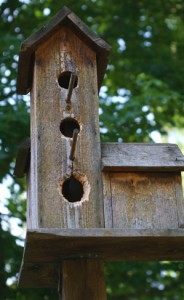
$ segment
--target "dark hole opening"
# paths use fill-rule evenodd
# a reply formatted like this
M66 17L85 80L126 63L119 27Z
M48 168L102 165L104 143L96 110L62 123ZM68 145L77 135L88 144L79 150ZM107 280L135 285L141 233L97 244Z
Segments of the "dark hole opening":
M65 198L70 202L79 202L81 200L84 193L83 188L83 186L80 181L78 181L72 174L72 176L64 181L62 188L62 193Z
M72 72L68 71L66 71L62 73L61 74L58 79L59 86L63 88L68 89L69 85L70 79ZM78 82L78 81L77 77L76 77L74 85L74 89L77 86Z
M67 118L63 120L60 125L60 130L61 132L64 136L72 138L73 137L73 133L74 129L78 129L80 132L80 127L78 122L75 119L71 118Z

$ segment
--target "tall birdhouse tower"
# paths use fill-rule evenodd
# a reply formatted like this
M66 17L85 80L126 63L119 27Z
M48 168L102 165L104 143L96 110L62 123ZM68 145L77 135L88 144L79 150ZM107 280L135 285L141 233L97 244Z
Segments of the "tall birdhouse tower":
M64 300L82 299L105 300L105 290L103 278L103 260L184 259L184 205L180 172L184 170L184 157L178 147L170 144L108 143L100 144L98 113L98 93L103 79L110 47L100 38L90 31L75 14L65 7L47 25L24 41L21 48L18 75L18 93L23 94L31 93L31 142L24 144L20 147L14 175L21 176L27 173L28 191L27 216L27 233L19 284L23 287L57 287L62 280ZM91 298L91 291L95 292Z
M18 92L24 94L31 91L31 163L29 176L28 207L27 218L28 228L98 228L104 226L102 193L101 154L98 113L98 90L101 84L106 66L107 58L110 48L102 39L98 38L88 30L86 26L68 9L64 7L47 26L34 34L23 43L21 48L18 78Z

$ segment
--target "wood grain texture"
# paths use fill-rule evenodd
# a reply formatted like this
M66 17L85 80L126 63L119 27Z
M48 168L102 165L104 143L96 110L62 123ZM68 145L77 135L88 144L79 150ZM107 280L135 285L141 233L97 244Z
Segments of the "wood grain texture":
M113 218L112 201L111 183L111 178L110 173L104 172L102 177L103 179L103 198L104 208L104 212L105 228L113 228Z
M31 90L33 78L34 60L34 56L35 52L41 44L50 39L51 36L59 29L66 25L71 28L74 33L88 46L95 51L96 55L97 68L97 72L98 90L100 89L106 68L109 54L111 47L104 41L94 33L90 31L88 27L72 12L66 6L61 10L49 21L50 22L34 33L22 43L19 58L18 72L17 85L17 92L21 94L27 94Z
M27 235L23 262L19 278L19 287L57 287L58 283L58 268L63 260L70 259L89 259L95 256L106 261L148 260L184 260L184 229L170 230L158 230L112 229L65 229L61 230L57 229L45 229L34 231L28 231Z
M19 275L18 281L19 283L19 287L26 288L32 288L36 287L47 288L56 288L58 283L58 269L59 265L56 263L47 263L41 264L37 263L37 264L30 263L26 263L21 266L21 272Z
M182 192L182 187L177 184L180 178L180 174L166 173L144 173L110 173L112 201L112 209L113 219L112 224L114 228L141 229L177 229L179 221L178 218L178 203L184 200L176 193L180 189Z
M175 188L177 204L177 208L178 218L179 228L184 228L184 196L182 186L182 180L181 176L177 176L175 184L176 184Z
M57 32L46 42L42 44L36 52L35 56L34 79L31 104L31 133L32 155L31 160L32 196L37 203L38 209L38 223L40 227L79 228L100 227L104 227L103 207L102 198L102 183L100 166L101 164L101 153L99 132L96 60L96 54L87 46L67 27L64 27ZM66 118L73 118L80 124L80 130L75 154L76 158L73 165L73 173L80 177L85 177L84 188L84 195L81 202L73 203L67 201L62 194L62 182L72 174L72 163L69 158L72 140L63 136L60 131L60 123ZM71 111L66 111L66 98L68 90L59 86L58 82L58 78L63 71L75 72L78 77L78 86L73 90L72 99L72 107ZM34 212L32 210L30 218L34 217Z
M116 171L145 171L154 172L158 171L161 172L184 171L184 157L181 152L177 145L173 144L166 144L144 143L102 143L101 147L102 155L102 170L115 172Z
M173 144L136 143L101 143L102 166L102 170L105 171L119 172L122 171L136 171L165 172L184 171L184 157L177 145ZM17 178L21 174L21 178L24 174L25 167L24 162L26 161L29 166L29 161L27 162L27 151L30 151L30 145L27 144L25 151L22 151L21 146L17 156L22 159L17 159L16 164L15 171ZM21 170L21 173L18 171L19 169Z
M106 260L153 259L159 259L160 256L163 259L177 259L177 254L179 259L184 258L184 251L179 251L184 248L184 230L182 229L165 230L125 229L126 228L119 229L115 228L101 229L72 229L68 230L50 229L45 229L27 232L27 239L24 257L25 262L40 263L53 262L51 263L59 262L66 258L76 257L80 257L80 258L97 256ZM152 248L153 243L160 246ZM173 251L167 251L170 247ZM141 252L136 251L141 248ZM34 246L36 242L37 247Z
M104 275L104 264L102 260L96 259L76 259L70 260L64 260L62 264L62 300L72 300L77 299L84 300L88 299L89 300L98 300L96 299L105 300L106 298L105 284Z

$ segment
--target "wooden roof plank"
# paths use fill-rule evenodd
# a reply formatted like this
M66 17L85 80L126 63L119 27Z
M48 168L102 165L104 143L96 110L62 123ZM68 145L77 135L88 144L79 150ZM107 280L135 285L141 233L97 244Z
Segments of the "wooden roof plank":
M72 12L66 7L65 7L60 11L45 25L26 39L22 44L21 49L22 52L27 51L28 48L30 48L33 50L35 50L38 44L42 43L45 39L49 37L53 32L57 30L62 22L67 16L67 15Z
M119 172L122 171L134 171L165 172L184 171L184 157L181 152L178 146L174 144L168 144L146 143L101 143L102 161L102 170L105 171Z

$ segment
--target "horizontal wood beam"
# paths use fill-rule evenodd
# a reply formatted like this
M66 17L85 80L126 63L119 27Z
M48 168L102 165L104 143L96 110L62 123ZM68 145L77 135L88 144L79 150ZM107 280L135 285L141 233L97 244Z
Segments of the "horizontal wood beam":
M97 258L107 261L149 260L184 260L184 229L170 230L145 230L111 229L72 229L68 230L60 229L45 229L47 228L33 231L28 231L27 235L23 262L20 273L19 284L20 287L57 287L58 281L58 266L63 260L70 259L87 259Z

